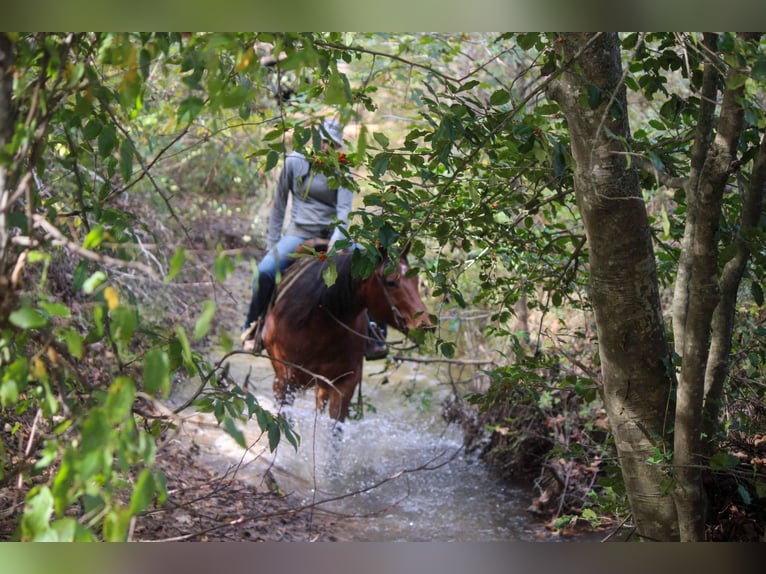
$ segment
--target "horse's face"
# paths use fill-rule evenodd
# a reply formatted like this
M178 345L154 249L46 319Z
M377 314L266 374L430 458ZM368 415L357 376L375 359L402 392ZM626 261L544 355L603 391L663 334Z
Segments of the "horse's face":
M405 258L401 258L392 272L386 273L387 262L381 262L373 275L368 280L370 295L367 299L369 313L375 321L391 325L405 334L411 329L416 328L433 329L434 327L419 292L419 281L416 274L407 275L410 268Z

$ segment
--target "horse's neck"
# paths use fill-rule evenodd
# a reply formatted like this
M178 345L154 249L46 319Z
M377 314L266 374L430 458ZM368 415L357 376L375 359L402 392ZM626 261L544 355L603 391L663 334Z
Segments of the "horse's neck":
M363 312L367 306L367 304L360 290L360 282L350 277L338 277L335 284L329 288L325 296L322 301L322 305L334 316L343 320L349 320Z

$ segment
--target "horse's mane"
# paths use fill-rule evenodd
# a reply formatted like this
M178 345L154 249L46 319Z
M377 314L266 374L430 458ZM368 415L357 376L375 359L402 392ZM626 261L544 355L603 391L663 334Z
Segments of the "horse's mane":
M352 277L351 270L352 253L340 253L334 260L337 274L336 281L328 287L322 275L330 263L314 258L303 258L291 265L277 288L277 298L289 297L289 304L283 305L284 318L293 324L301 324L305 322L312 311L318 306L323 306L333 315L340 318L350 310L353 299L355 282L359 280Z

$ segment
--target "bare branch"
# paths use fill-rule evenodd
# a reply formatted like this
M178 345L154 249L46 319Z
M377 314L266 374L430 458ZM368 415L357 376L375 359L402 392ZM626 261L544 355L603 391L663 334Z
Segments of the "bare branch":
M62 246L74 253L107 267L128 267L145 273L154 279L158 280L159 278L152 267L136 261L127 261L115 258L86 249L79 244L70 240L54 225L48 221L41 214L35 214L33 217L34 226L43 230L52 241L53 245ZM27 244L29 238L19 237L14 239L14 242L21 244Z

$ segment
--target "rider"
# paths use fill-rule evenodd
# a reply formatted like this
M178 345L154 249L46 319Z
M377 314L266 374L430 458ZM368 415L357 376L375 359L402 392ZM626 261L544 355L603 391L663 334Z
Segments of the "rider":
M295 260L290 255L304 242L314 238L329 239L328 249L338 240L344 237L339 226L347 226L353 199L352 191L343 186L330 187L327 176L312 168L312 164L303 154L292 152L287 155L279 177L271 208L267 238L267 252L258 265L258 272L252 283L252 295L241 338L245 350L259 351L261 342L258 336L260 321L264 316L274 289L277 271L282 272ZM335 119L325 119L320 128L321 151L326 154L330 146L337 151L343 144L343 128ZM388 352L383 340L376 336L368 345L367 358L383 358ZM292 193L292 205L290 221L285 234L281 236L289 194ZM331 225L336 219L338 224L330 234ZM376 326L370 325L373 333Z

